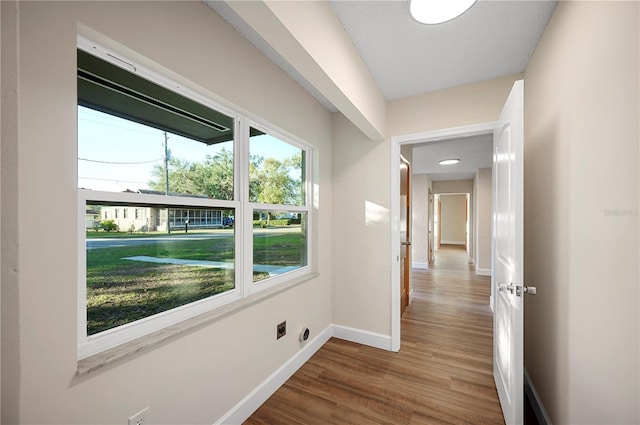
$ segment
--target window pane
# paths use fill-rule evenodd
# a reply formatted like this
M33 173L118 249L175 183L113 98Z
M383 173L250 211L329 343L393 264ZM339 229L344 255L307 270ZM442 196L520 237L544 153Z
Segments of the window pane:
M250 201L268 204L291 205L304 205L305 201L304 183L305 169L305 151L268 134L263 133L251 127L250 132Z
M100 220L100 217L115 217L114 211L124 207L92 203L86 207L86 234L87 336L202 299L234 289L234 230L232 226L233 209L204 209L133 205L123 206L137 211L124 217ZM167 232L167 217L169 217L170 232Z
M225 200L233 200L233 141L224 142L208 145L199 141L163 131L78 105L78 188L117 192L125 191L180 196L197 196Z
M253 281L255 282L285 273L307 265L307 231L306 227L307 213L281 212L276 213L265 211L255 211L254 215L253 238Z

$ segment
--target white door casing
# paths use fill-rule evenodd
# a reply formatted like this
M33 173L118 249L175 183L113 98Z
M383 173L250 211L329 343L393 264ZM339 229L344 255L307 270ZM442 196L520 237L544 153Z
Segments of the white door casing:
M400 309L400 210L401 206L400 197L400 146L406 144L436 142L444 140L477 135L490 134L494 132L497 122L492 121L488 122L467 125L396 136L391 137L390 149L391 193L391 204L390 208L391 228L391 266L390 287L391 291L390 298L391 338L390 351L400 351L401 330L400 325L401 318ZM435 249L435 225L432 231L433 244ZM433 208L437 208L437 201L434 196Z
M520 80L515 82L502 111L494 134L493 179L493 259L494 269L492 286L494 301L494 377L505 420L507 425L523 423L523 376L524 372L523 357L523 232L523 88L524 82Z

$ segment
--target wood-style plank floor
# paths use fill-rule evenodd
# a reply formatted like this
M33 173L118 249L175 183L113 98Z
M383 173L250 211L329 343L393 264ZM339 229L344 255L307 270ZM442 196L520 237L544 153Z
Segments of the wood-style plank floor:
M402 336L400 352L394 353L332 338L244 423L249 425L262 424L394 424L504 424L492 374L492 317L489 306L490 279L471 272L464 249L443 246L438 253L432 270L413 270L414 298L402 317Z

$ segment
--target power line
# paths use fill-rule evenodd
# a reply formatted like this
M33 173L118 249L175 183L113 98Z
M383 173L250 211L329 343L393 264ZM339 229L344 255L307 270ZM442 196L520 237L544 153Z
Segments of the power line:
M132 162L123 162L109 161L95 160L84 158L78 158L79 161L83 161L97 163L109 164L122 165L134 165L147 164L156 162L164 160L164 158L160 158L148 161Z
M144 184L144 185L148 184L148 182L136 181L120 179L106 178L89 177L85 177L79 176L78 179L92 180L103 181L108 181L117 183L121 182L128 183L133 183Z
M146 126L152 130L150 131L140 129L132 128L129 126L121 125L114 123L103 122L95 120L79 117L79 121L89 122L95 124L107 126L117 128L121 130L137 132L153 136L161 136L161 133L155 132L153 128ZM136 124L132 122L126 121L124 123L131 124Z

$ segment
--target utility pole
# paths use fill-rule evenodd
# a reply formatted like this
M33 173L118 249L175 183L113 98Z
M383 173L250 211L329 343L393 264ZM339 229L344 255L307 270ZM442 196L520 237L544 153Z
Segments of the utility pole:
M168 136L166 131L164 131L164 149L165 153L164 157L165 179L165 195L168 196L169 194L169 157L168 140Z
M169 197L169 157L168 140L168 136L166 131L164 131L164 149L165 153L164 157L165 177L165 195ZM170 234L170 211L167 206L166 213L166 219L167 233Z

